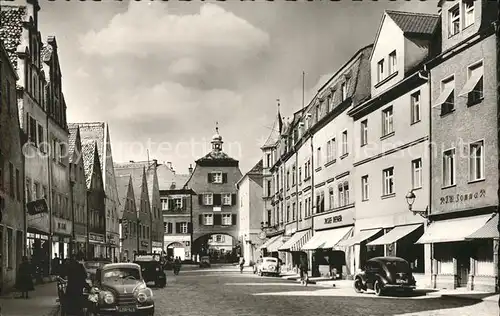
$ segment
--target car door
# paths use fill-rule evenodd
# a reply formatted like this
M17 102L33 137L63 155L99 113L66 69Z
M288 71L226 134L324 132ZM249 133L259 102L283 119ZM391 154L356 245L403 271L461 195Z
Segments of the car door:
M377 264L376 262L369 262L371 261L367 262L365 269L365 274L366 278L367 288L372 289L375 282L377 280L376 275L378 271Z

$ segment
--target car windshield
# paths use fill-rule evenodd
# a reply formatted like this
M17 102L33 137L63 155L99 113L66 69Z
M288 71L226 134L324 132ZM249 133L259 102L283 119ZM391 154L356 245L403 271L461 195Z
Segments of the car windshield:
M265 262L276 263L277 261L277 259L265 259Z
M115 269L111 269L103 271L103 281L106 281L119 279L140 280L140 274L139 270L132 268L113 268Z
M410 268L408 263L404 261L388 261L384 264L386 264L388 270L392 273L397 273L406 272L404 273L410 272Z

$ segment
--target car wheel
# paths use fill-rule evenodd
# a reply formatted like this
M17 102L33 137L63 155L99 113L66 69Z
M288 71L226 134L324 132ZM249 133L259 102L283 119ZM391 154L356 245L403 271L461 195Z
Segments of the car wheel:
M378 281L376 281L374 285L374 290L376 295L379 296L383 295L383 289L382 284Z
M356 293L362 293L363 291L363 286L362 282L360 278L356 278L354 282L354 288Z

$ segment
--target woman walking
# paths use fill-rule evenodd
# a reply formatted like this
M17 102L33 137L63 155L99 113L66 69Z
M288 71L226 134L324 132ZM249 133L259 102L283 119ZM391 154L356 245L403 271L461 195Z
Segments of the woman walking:
M21 298L29 299L28 292L34 290L32 271L31 265L26 256L23 255L22 262L19 266L17 274L16 287L21 293Z

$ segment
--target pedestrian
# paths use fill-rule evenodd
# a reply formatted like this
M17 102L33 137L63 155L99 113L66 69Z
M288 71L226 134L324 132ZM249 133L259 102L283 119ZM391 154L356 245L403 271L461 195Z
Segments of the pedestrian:
M84 302L83 289L89 287L86 281L87 275L85 268L82 263L78 262L73 255L67 262L67 271L72 271L67 276L67 284L65 302L68 308L66 311L71 311L73 315L79 315L83 314L83 306Z
M243 270L245 262L245 260L242 255L239 259L240 274L241 273L243 272Z
M16 287L21 293L21 298L29 299L28 292L34 290L33 278L33 274L32 267L27 257L28 256L23 256L21 264L19 266L17 274Z
M56 254L55 252L54 257L52 260L52 275L57 275L59 274L60 260L57 253Z
M307 286L308 282L308 269L307 264L304 259L301 259L301 262L299 266L300 275L301 285Z

